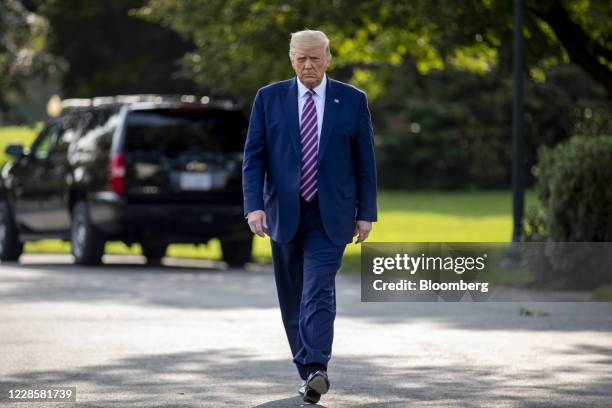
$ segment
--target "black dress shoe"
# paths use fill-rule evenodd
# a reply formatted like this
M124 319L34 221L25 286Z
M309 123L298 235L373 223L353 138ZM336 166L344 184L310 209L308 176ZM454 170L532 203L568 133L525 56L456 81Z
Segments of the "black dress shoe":
M313 389L306 385L305 393L304 393L303 397L303 401L308 403L315 404L320 401L321 395L321 394L317 392Z
M318 370L315 372L311 373L308 377L307 381L307 385L321 395L327 393L330 387L330 382L327 374L325 370Z
M325 370L318 370L318 371L311 373L306 381L306 388L303 397L304 402L313 403L317 403L320 399L322 394L327 393L330 387L330 383L327 374Z

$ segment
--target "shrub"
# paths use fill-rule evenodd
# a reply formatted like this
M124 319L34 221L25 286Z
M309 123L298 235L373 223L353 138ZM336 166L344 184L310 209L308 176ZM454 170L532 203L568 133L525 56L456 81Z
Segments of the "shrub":
M535 269L539 283L548 286L576 289L590 289L612 281L612 179L612 136L576 136L551 148L542 147L539 152L539 163L536 174L538 178L537 188L543 211L543 228L535 227L538 216L530 216L531 231L527 231L527 236L538 237L545 241L545 256Z
M537 188L544 212L544 220L548 238L553 241L574 242L612 241L612 137L607 136L580 137L576 136L565 142L561 143L553 148L541 147L539 154L539 164L537 169L538 181Z

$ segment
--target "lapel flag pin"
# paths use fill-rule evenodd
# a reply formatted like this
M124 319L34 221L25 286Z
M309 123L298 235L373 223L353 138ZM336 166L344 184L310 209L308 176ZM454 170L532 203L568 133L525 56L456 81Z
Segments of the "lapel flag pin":
M334 99L335 104L336 103L339 103L339 99Z

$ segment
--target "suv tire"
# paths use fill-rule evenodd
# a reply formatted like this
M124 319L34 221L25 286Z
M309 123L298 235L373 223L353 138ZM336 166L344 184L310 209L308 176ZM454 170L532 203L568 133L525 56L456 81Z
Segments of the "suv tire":
M75 203L72 214L71 239L72 253L75 259L75 263L79 265L97 265L101 263L101 259L104 252L105 241L102 235L96 229L91 222L89 215L87 204L82 201Z
M240 240L230 240L222 238L220 239L223 259L230 267L242 267L247 263L251 261L252 246L253 240L253 236L249 236L248 238L244 238Z
M19 258L23 251L23 242L19 241L19 239L16 225L8 204L6 201L0 201L0 261L18 261Z
M141 245L142 250L142 254L146 257L148 264L156 265L161 263L161 259L165 256L168 245L167 243L152 243L142 242Z

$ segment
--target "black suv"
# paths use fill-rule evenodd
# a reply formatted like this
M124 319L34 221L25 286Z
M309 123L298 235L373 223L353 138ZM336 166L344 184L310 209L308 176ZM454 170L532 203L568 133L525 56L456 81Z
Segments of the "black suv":
M70 240L76 264L91 265L100 264L106 241L117 240L129 244L140 243L148 262L157 262L164 256L169 243L203 244L212 238L220 238L224 260L231 265L242 265L250 260L253 236L243 217L241 178L242 155L248 122L244 114L227 101L214 102L207 97L198 99L193 96L130 95L87 99L70 99L62 102L63 110L59 117L49 120L28 150L20 145L8 145L5 152L15 159L2 167L0 189L0 261L17 261L22 251L24 241L51 238Z

